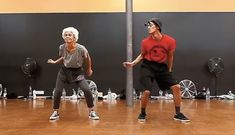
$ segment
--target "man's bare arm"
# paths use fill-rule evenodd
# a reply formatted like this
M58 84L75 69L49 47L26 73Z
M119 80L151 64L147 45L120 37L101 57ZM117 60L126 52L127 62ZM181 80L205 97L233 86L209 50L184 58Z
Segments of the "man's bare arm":
M137 64L143 59L143 55L141 54L138 55L138 56L134 61L130 62L123 62L123 66L128 68L131 67L135 66Z

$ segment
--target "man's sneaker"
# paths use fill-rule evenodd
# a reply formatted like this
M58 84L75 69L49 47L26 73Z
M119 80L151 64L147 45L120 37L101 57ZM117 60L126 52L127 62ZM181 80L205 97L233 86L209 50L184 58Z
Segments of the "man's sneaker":
M51 120L55 120L59 119L59 113L56 111L54 111L50 117L49 119Z
M95 111L90 111L89 115L89 119L95 120L99 120L99 116L97 115Z
M138 121L141 122L145 122L146 120L146 114L144 114L140 113L138 117Z
M178 113L180 114L176 114L174 117L174 120L177 120L183 122L190 122L190 121L186 116L185 117L183 113Z

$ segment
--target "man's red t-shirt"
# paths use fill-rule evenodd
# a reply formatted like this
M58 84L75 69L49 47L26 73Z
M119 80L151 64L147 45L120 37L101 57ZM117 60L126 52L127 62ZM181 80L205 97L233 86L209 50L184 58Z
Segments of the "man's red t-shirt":
M174 52L176 47L176 40L173 38L165 34L164 33L160 41L158 41L154 39L150 36L142 40L141 49L141 53L143 54L143 58L149 61L152 61L160 63L165 63L167 59L168 55L168 52Z

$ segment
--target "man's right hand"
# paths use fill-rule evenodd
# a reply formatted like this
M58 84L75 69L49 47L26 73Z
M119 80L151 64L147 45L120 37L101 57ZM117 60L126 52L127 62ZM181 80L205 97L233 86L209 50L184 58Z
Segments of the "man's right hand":
M128 68L133 67L133 66L132 62L124 62L122 63L124 67Z

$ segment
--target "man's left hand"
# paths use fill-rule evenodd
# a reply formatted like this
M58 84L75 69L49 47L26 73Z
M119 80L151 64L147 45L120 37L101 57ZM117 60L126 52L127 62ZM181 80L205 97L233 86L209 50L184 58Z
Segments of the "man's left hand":
M87 72L87 76L91 76L93 73L92 69L88 69Z

